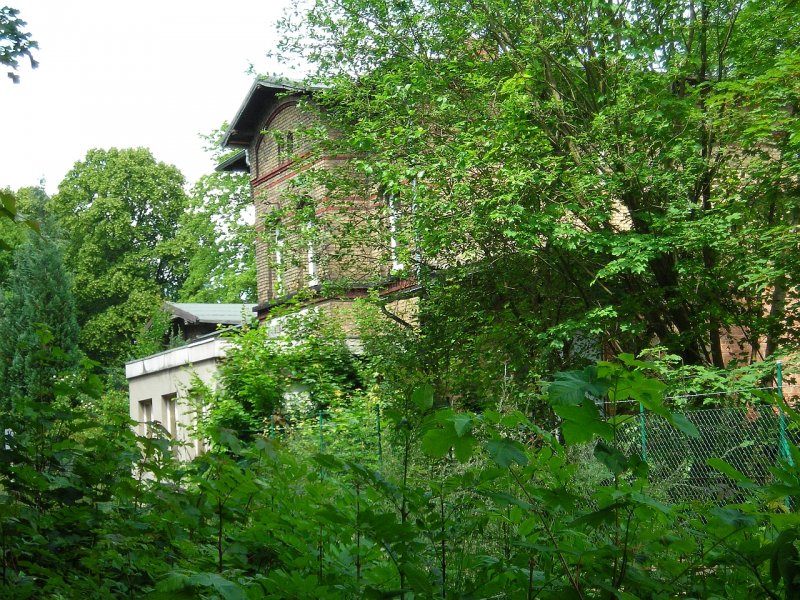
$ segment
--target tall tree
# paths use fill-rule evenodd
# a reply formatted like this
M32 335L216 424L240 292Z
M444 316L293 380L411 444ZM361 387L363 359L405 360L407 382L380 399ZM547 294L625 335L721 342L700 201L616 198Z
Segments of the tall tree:
M54 397L54 385L58 377L77 368L81 355L78 348L79 334L71 279L63 263L62 253L57 243L48 237L30 232L26 241L15 249L14 267L0 299L0 384L3 408L9 409L14 398L23 397L37 401L51 401Z
M253 204L248 177L245 173L229 172L215 172L204 176L194 185L189 196L187 209L180 223L180 244L186 248L189 256L186 279L179 293L179 299L188 302L224 302L235 303L256 301L256 274L254 249L255 229L252 222ZM219 163L224 157L220 150L222 128L204 137L207 143L207 149Z
M90 357L109 367L119 366L130 353L130 345L152 310L165 297L174 299L186 276L185 251L176 240L178 222L186 205L186 196L183 190L184 178L176 167L156 161L147 149L112 149L106 150L94 149L67 174L49 205L67 239L65 262L74 273L82 347Z
M416 260L422 273L437 274L428 280L429 340L438 327L441 350L452 357L471 350L471 362L501 348L505 357L566 359L573 341L591 336L614 349L639 349L660 342L689 363L724 364L726 331L755 346L766 337L768 351L793 340L797 306L782 299L797 282L795 229L800 202L798 182L799 23L796 5L766 0L704 0L700 2L577 2L558 0L384 2L380 0L316 0L296 36L289 31L287 50L303 52L317 68L314 81L325 84L315 97L320 116L337 134L320 146L320 153L355 157L339 177L319 172L316 179L329 185L328 203L389 190L393 205L375 214L373 239L387 228L387 211L398 212L409 228L407 266Z

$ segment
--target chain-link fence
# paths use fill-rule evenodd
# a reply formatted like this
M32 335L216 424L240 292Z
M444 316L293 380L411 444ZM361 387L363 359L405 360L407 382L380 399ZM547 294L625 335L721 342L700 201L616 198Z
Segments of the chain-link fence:
M691 399L698 402L739 403L737 407L681 409L674 407L675 398L665 399L673 406L672 411L680 413L698 429L698 437L690 437L681 432L662 417L646 411L636 414L640 406L636 402L624 401L616 405L615 410L625 409L631 416L618 428L616 444L627 455L637 454L645 458L649 466L650 493L665 502L672 503L699 501L723 505L746 500L736 483L706 463L709 458L721 458L756 483L767 484L772 476L770 469L782 459L789 460L788 444L800 445L800 429L791 426L775 404L755 404L751 402L768 400L778 393L778 388L768 387L734 391L693 394ZM306 450L356 455L368 464L378 467L383 464L383 451L385 447L381 411L377 405L354 415L346 411L318 412L290 427L272 417L269 426L270 437L291 431L305 442ZM790 404L796 405L800 397L800 385L786 385L782 391Z
M697 500L722 504L743 500L740 489L727 477L707 464L709 457L721 458L755 482L767 483L771 476L769 469L785 456L785 443L797 443L800 439L797 431L788 427L777 409L770 405L737 408L711 408L687 411L682 414L698 429L699 436L695 438L684 435L662 418L652 414L637 415L620 428L618 440L621 449L628 454L636 453L645 456L650 467L650 479L653 493L670 503Z

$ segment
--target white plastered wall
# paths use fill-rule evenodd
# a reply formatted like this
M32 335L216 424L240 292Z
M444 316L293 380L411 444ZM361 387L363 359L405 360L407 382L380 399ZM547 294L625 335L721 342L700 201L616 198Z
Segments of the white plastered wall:
M134 361L126 363L126 374L129 384L129 406L131 419L138 423L137 432L143 435L147 433L147 416L152 423L157 423L169 431L172 436L181 443L177 457L183 460L190 460L203 451L203 443L193 435L196 408L188 403L187 394L191 388L192 380L195 374L203 382L213 387L219 361L224 356L227 342L216 336L193 342L187 345Z

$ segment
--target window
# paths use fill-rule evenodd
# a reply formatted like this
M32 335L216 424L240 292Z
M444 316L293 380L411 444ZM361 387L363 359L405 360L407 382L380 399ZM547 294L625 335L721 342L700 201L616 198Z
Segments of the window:
M162 396L164 421L163 425L171 438L173 439L177 439L177 424L176 413L177 395L174 393Z
M313 223L309 222L306 225L306 229L309 237L307 244L307 268L308 286L310 287L319 285L318 270L314 246L314 243L312 235Z
M138 416L139 426L139 434L143 436L149 436L151 433L151 429L150 425L152 422L152 400L149 399L139 401L139 412Z
M284 240L279 229L275 229L275 295L280 297L283 293L283 252Z
M277 141L278 163L282 164L291 160L294 153L294 139L293 132L289 131L284 133Z
M397 239L398 223L400 217L399 204L397 199L394 194L389 194L388 198L389 220L390 244L390 255L393 272L403 270L404 266L399 260L397 252L398 243Z
M417 235L416 222L417 196L417 181L415 177L411 182L412 194L411 217L412 227L414 227L415 236L414 243L414 251L415 273L418 281L421 277L422 254L421 254L419 241L416 236Z

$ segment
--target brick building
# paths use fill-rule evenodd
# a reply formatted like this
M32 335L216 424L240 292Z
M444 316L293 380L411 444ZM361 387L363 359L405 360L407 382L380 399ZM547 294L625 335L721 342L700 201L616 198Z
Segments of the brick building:
M303 131L315 125L314 115L298 105L312 99L313 91L286 80L259 78L254 83L232 121L223 139L224 147L239 150L217 168L221 170L249 172L256 217L256 256L258 303L255 310L260 320L267 320L272 309L299 294L305 305L315 305L328 311L344 307L354 298L364 296L369 288L377 288L385 297L400 291L412 293L415 285L413 281L392 279L392 265L383 260L380 249L370 244L342 247L342 230L357 227L356 223L366 212L381 210L375 198L351 198L347 209L329 202L321 185L305 188L301 195L293 185L300 174L308 170L335 170L347 165L347 157L325 156L311 157L311 143ZM404 314L408 314L407 300L395 300L392 304ZM308 214L307 224L298 223L298 210ZM291 225L282 226L280 215L291 215Z

